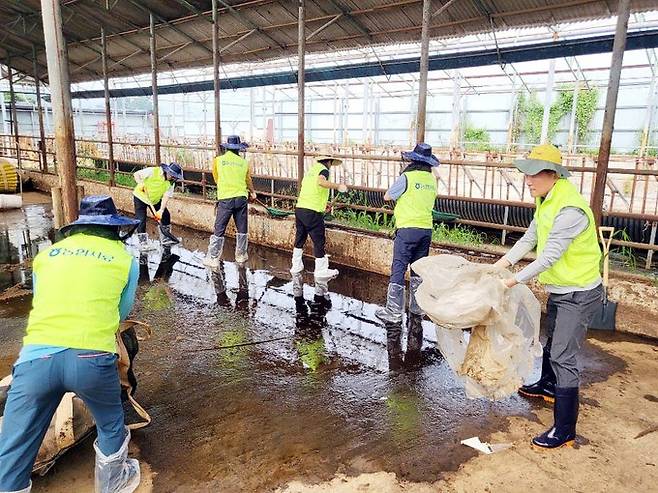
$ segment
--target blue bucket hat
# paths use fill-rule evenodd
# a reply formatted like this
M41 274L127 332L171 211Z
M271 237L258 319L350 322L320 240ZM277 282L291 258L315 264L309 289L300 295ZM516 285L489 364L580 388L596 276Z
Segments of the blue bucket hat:
M415 162L420 162L428 164L431 166L439 166L440 163L437 157L432 154L432 147L429 145L424 143L420 143L415 146L414 151L408 152L402 152L402 158L405 160Z
M249 144L242 142L238 135L231 135L227 137L227 142L220 144L220 148L224 149L236 151L242 151L249 147Z
M121 227L136 227L140 221L136 219L129 218L118 213L112 198L106 195L93 195L84 197L81 202L79 216L77 220L61 228L60 233L64 234L72 228L76 226L87 225L91 225Z
M161 164L163 171L173 177L177 180L183 180L183 172L181 166L174 162L173 162L169 164Z

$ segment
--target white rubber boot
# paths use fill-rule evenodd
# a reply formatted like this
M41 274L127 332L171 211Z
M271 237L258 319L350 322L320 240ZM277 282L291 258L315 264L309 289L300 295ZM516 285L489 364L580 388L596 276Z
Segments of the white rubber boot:
M219 262L223 250L224 242L224 237L219 237L213 234L209 240L209 244L207 254L203 261L203 265L209 268L214 270L219 267Z
M294 248L292 256L292 267L290 268L290 272L292 275L299 274L304 271L303 256L303 249L299 248Z
M386 307L378 309L375 313L376 317L387 323L401 323L404 309L404 287L405 286L391 283L388 286Z
M339 271L335 269L329 269L329 256L325 255L324 257L315 259L315 265L314 278L322 280L330 280L338 276Z
M409 307L409 312L415 315L422 315L423 311L418 304L416 298L416 293L419 287L422 282L422 278L418 276L412 275L410 278L410 284Z
M148 237L147 233L137 233L138 245L138 249L140 253L143 253L155 250L157 248L153 245L149 244Z
M236 236L235 261L238 263L243 264L247 262L248 258L248 233L237 233Z
M135 491L139 485L141 478L139 462L135 459L128 459L128 446L130 439L130 431L126 429L127 435L120 449L112 455L106 456L101 452L98 446L97 439L94 443L94 448L96 453L95 466L95 493L131 493Z

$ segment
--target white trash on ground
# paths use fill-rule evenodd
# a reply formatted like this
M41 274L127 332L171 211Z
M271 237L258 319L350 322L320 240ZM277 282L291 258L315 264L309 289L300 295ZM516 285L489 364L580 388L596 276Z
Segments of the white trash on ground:
M511 276L509 271L486 264L472 263L462 257L451 255L438 255L423 258L413 263L412 268L423 280L416 295L419 306L437 326L437 345L449 365L463 380L468 398L484 397L493 400L503 399L514 393L532 373L535 359L541 356L542 350L539 337L541 306L528 287L520 284L507 290L500 281Z

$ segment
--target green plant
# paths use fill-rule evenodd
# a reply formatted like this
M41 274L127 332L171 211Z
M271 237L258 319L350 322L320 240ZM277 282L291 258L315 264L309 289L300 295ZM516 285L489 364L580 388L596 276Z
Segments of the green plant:
M486 236L484 233L478 232L466 226L460 225L449 226L444 223L439 224L434 226L432 234L432 240L438 242L450 243L466 245L480 245L484 243Z
M380 212L374 213L363 211L358 211L350 209L341 209L335 211L333 215L333 220L338 223L350 226L373 231L389 230L394 228L394 216Z
M478 128L467 125L464 132L464 141L466 150L477 151L487 151L491 150L490 140L490 136L487 130L483 128Z
M611 249L611 253L613 253L620 259L624 266L634 271L637 267L637 260L634 249L630 247L626 246L621 246L618 248ZM619 230L615 232L614 237L617 237L623 241L632 241L626 230Z
M100 170L92 168L78 167L76 173L78 178L107 183L109 182L109 172L105 170ZM118 185L124 186L132 188L137 184L131 174L123 173L115 173L115 183Z
M538 99L536 92L528 95L522 93L517 100L518 128L523 130L527 141L534 144L540 142L544 110L544 106ZM580 88L578 94L578 100L576 106L576 118L578 141L584 143L588 141L589 127L596 109L599 94L597 88ZM558 128L560 121L567 115L571 113L573 104L573 87L565 86L558 90L557 98L552 104L549 111L548 139L552 140Z

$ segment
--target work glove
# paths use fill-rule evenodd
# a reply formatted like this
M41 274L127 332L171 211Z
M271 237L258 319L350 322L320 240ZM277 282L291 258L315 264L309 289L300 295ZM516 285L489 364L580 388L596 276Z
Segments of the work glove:
M338 185L338 192L341 193L345 193L348 191L348 187L344 184L342 183Z
M492 265L494 266L494 267L502 269L506 269L511 266L510 265L509 261L507 260L503 257L502 257Z

